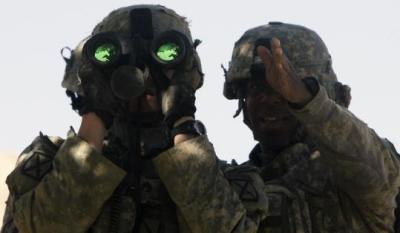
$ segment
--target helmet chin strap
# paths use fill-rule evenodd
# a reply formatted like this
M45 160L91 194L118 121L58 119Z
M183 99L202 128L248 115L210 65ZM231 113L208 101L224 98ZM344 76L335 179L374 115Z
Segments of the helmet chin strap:
M244 107L245 103L244 98L240 98L239 100L238 98L238 108L235 113L233 117L234 118L235 118L240 115L240 114Z
M246 92L244 88L240 88L237 90L238 100L238 108L235 113L233 117L234 118L235 118L240 114L243 109L244 111L245 105L245 98L246 94L245 94ZM223 67L224 71L225 73L225 70Z

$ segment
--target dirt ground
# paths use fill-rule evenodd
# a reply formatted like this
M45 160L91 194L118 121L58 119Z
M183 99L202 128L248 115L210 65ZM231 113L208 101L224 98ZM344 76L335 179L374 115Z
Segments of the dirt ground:
M0 152L0 225L2 225L2 221L5 207L5 202L7 198L8 194L8 189L5 183L6 178L9 173L11 172L15 165L17 157L17 154L13 153L5 152Z

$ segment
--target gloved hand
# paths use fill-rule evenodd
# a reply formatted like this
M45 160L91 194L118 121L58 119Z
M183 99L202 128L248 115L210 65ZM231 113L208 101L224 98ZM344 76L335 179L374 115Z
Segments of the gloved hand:
M195 102L195 93L194 89L190 86L186 85L172 85L162 94L162 110L164 115L164 119L168 127L171 129L173 128L176 122L186 116L189 120L194 120L194 115L196 111Z
M176 122L184 117L187 120L194 120L194 115L196 111L195 102L195 91L202 85L203 75L201 72L200 63L196 52L193 47L188 53L184 61L175 69L171 79L170 85L162 94L162 109L165 119L164 119L171 130ZM178 123L183 123L183 121Z
M114 115L119 109L122 101L117 101L117 97L113 93L111 89L109 80L98 70L88 61L83 61L79 70L79 75L84 95L79 95L67 90L67 95L71 98L72 102L71 104L73 109L78 112L81 116L90 112L94 112L103 122L107 129L112 125Z

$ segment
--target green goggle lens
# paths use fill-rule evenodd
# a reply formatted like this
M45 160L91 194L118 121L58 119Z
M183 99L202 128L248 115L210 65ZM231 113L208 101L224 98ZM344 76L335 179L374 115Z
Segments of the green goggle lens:
M95 50L94 56L97 61L104 64L108 63L115 59L115 57L117 54L117 48L114 44L108 43L104 44L103 44L97 47Z
M160 46L157 51L157 57L163 61L168 62L175 60L178 57L179 53L179 47L177 44L173 43L165 43Z

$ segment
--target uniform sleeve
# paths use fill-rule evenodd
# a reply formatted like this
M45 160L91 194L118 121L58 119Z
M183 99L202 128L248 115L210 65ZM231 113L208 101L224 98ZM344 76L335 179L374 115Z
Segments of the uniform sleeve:
M6 206L5 211L3 217L3 223L1 228L0 233L18 233L18 231L16 227L13 222L12 208L12 204L11 204L13 200L12 199L13 197L9 195L6 202Z
M319 91L312 101L303 108L298 110L294 108L292 111L305 127L310 137L320 150L322 157L331 168L335 177L335 181L341 189L354 198L363 200L375 206L382 205L386 203L392 208L395 204L393 199L398 190L400 174L399 171L399 160L395 150L389 147L384 139L382 139L371 129L363 122L346 109L337 104L332 100L328 98L326 91L322 86ZM385 202L381 198L390 198Z
M183 142L163 153L154 159L154 163L162 181L166 187L172 199L177 206L178 210L191 230L191 232L211 232L228 233L233 232L237 233L252 232L257 232L258 226L261 220L266 216L268 205L267 199L263 191L263 182L256 172L244 169L244 171L235 172L233 171L227 172L230 179L229 181L219 167L215 153L211 143L209 143L206 137L201 136Z
M46 166L46 151L35 150L36 147L31 145L26 152L26 157L8 177L6 181L13 199L12 203L13 215L13 221L20 232L27 233L85 233L96 218L103 204L109 198L126 173L99 153L87 143L76 136L71 136L65 140L56 153L51 163L52 167L33 187L30 180L40 173L41 167Z

